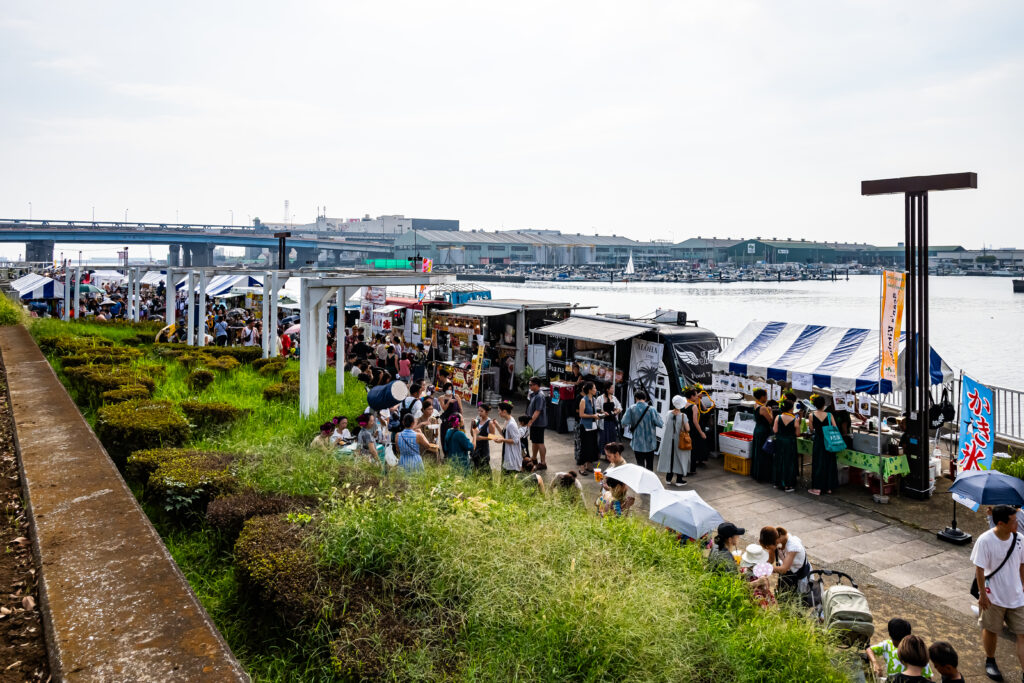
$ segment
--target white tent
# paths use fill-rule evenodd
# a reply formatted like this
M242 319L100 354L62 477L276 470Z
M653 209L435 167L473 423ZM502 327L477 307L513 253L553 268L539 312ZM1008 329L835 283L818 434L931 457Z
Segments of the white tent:
M95 270L90 277L90 282L95 285L100 286L107 282L120 284L128 278L125 275L115 270Z
M54 298L58 297L63 289L63 284L58 282L51 278L35 274L30 274L11 283L12 287L18 292L19 298L27 300Z

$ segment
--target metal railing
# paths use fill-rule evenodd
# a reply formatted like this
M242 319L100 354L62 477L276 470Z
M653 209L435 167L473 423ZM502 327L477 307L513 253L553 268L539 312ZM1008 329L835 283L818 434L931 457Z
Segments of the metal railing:
M1024 391L1002 387L988 386L993 392L994 403L993 410L993 430L997 440L1017 444L1024 444ZM949 400L958 412L961 393L960 378L955 376L949 385L935 385L931 387L932 402L937 405L941 400L941 396L944 386L949 390ZM895 390L882 396L882 402L885 409L899 413L903 408L903 396L901 390ZM732 337L719 337L718 341L723 349L733 341Z

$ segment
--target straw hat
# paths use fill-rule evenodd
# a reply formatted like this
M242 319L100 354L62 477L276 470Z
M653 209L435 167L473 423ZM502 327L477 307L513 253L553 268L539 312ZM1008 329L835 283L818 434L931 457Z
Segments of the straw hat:
M759 564L768 562L769 558L768 551L758 544L749 544L741 555L741 567L752 567Z

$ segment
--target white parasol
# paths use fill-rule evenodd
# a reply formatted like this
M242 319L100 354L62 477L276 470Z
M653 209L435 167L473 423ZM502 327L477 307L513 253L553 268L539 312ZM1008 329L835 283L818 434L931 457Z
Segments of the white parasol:
M651 493L650 510L650 519L694 539L698 539L717 528L724 520L721 515L694 491L670 491L662 489Z
M634 464L625 464L605 471L605 477L618 480L638 493L645 494L663 490L663 485L659 476L650 470Z

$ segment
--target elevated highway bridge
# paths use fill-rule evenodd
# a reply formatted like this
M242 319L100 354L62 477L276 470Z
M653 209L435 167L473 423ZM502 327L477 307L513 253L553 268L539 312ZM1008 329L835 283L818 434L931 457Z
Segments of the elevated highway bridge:
M168 245L168 264L174 266L213 266L213 249L217 246L246 247L251 255L267 248L271 263L276 263L279 241L270 230L255 227L208 224L190 224L55 220L0 219L0 242L26 243L25 261L52 261L55 243L81 243L122 245L145 244ZM319 233L294 233L287 239L286 248L295 248L297 263L325 260L327 264L337 264L345 257L387 258L392 256L393 250L390 244Z

